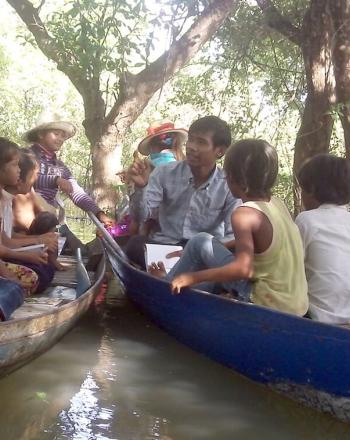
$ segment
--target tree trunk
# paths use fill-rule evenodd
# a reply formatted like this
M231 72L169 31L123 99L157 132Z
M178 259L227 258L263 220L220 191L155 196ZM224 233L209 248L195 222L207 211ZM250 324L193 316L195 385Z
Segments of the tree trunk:
M331 18L329 13L327 0L313 0L309 10L304 18L302 33L301 44L304 60L307 85L307 95L301 125L296 138L293 168L294 178L294 204L295 214L299 213L301 208L300 189L296 179L296 175L304 161L316 154L328 152L333 124L333 119L331 114L332 108L336 101L335 92L335 83L331 55L333 31Z
M91 144L92 158L92 185L94 197L101 208L110 210L114 208L118 201L118 194L115 189L116 177L116 173L121 169L122 144L125 136L131 125L140 115L157 89L157 85L151 87L147 82L139 81L134 81L130 79L126 92L122 94L113 110L113 117L104 117L101 112L99 116L96 111L96 107L92 107L91 112L89 107L85 106L86 112L86 117L83 123L86 134Z
M226 18L239 4L241 0L220 0L210 1L202 12L194 21L191 27L178 39L173 42L168 50L152 63L145 66L144 70L135 75L126 72L119 80L120 87L117 94L118 98L107 115L100 87L101 74L99 60L90 60L96 66L91 79L91 72L83 69L79 60L79 52L72 54L70 50L63 50L47 30L39 15L40 9L35 7L30 0L8 0L9 4L14 8L35 38L37 45L46 56L57 64L58 68L67 75L84 99L85 118L84 125L91 146L93 167L92 183L98 204L104 208L114 208L117 196L112 186L115 181L115 173L120 167L121 148L120 144L127 130L141 113L155 92L192 58L198 51L214 34Z
M337 105L338 113L343 127L346 156L350 160L350 0L334 0L330 2L330 8L332 16L334 30L333 45L333 60L336 84Z
M123 136L118 137L112 130L103 135L100 139L92 148L92 179L93 195L95 200L102 209L106 211L113 209L116 205L118 201L118 193L114 185L116 184L116 174L120 169L121 158L122 150L120 144L123 138Z

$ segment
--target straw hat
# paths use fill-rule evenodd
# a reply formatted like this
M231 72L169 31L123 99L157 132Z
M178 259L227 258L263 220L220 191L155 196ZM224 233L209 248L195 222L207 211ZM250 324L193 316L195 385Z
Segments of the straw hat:
M61 130L67 133L67 138L74 136L76 132L76 126L70 122L62 120L62 118L59 114L48 111L43 111L37 119L36 126L24 133L22 137L24 141L29 142L35 141L35 134L40 131L47 130Z
M152 139L162 134L169 133L176 133L178 138L178 144L180 145L184 143L187 139L188 135L188 131L182 128L178 129L174 128L174 123L170 122L154 122L147 130L147 136L139 143L138 147L138 151L143 155L148 156L150 153L150 144Z

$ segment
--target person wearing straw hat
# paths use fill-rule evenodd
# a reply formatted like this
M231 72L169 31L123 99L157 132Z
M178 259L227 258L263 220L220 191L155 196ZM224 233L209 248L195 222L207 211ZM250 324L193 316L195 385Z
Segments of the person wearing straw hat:
M92 211L98 218L103 223L107 226L113 225L114 221L105 214L101 208L99 208L92 198L80 187L69 169L56 155L66 140L74 136L76 132L76 128L74 124L61 118L58 114L46 111L40 115L35 126L23 134L23 140L32 145L30 148L39 160L39 168L38 177L34 187L36 192L43 197L43 199L51 205L57 207L56 196L59 190L63 192L69 196L75 205L86 211Z
M174 122L154 122L147 130L147 135L139 143L137 149L134 153L134 158L136 161L140 160L140 154L148 158L143 160L148 163L152 169L173 162L185 159L183 151L184 144L187 139L188 131L183 128L175 128ZM117 173L123 183L128 184L130 201L129 208L130 224L129 229L130 235L134 235L140 232L140 226L142 226L142 233L148 235L153 227L157 227L155 222L151 221L144 225L139 224L141 220L140 216L141 208L137 201L133 200L134 187L133 176L130 175L131 169L130 168Z
M138 152L144 156L148 156L151 163L154 167L172 162L178 160L183 160L185 157L182 148L187 139L188 131L182 128L175 128L174 123L170 122L164 122L162 123L153 123L147 130L147 136L143 139L142 139L137 148Z

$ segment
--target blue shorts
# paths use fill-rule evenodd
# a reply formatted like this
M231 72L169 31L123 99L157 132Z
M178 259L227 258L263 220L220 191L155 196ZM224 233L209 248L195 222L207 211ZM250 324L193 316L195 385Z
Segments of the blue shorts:
M5 320L8 320L11 315L17 308L23 304L24 298L24 291L22 287L18 283L8 280L4 278L0 277L0 309Z

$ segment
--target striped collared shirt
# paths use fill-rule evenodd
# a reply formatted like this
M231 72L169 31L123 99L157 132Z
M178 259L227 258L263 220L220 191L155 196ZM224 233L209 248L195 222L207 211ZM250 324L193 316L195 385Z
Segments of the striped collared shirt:
M73 177L71 172L67 166L62 161L57 158L56 154L50 154L46 152L38 144L32 145L31 149L39 160L39 168L38 179L34 185L35 191L45 199L51 205L56 206L55 198L57 194L58 190L56 182L56 177L61 177L64 179L69 180L73 187L73 192L69 195L74 204L85 211L91 211L95 214L101 211L101 210L87 193L79 185Z
M160 243L175 243L189 239L200 232L207 232L220 239L226 239L233 238L231 222L231 215L234 209L241 204L241 200L233 197L227 185L226 178L223 170L217 167L206 182L196 188L193 181L193 176L189 166L185 160L160 166L154 169L150 176L148 185L144 189L136 191L134 203L140 203L140 216L143 221L152 218L159 220L160 231L155 233L151 238Z

